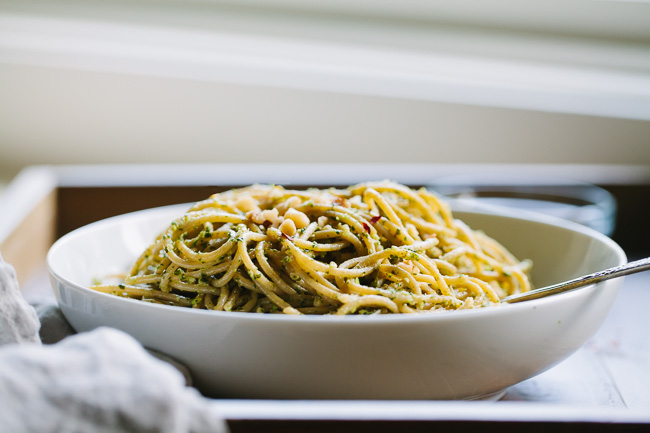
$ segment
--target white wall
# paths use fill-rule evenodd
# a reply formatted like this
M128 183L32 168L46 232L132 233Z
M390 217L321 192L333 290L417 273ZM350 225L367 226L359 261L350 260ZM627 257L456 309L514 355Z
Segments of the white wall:
M33 163L148 162L243 162L249 161L306 162L501 162L650 164L650 122L409 100L145 77L11 65L1 68L0 81L12 84L4 90L0 108L3 166L10 168Z

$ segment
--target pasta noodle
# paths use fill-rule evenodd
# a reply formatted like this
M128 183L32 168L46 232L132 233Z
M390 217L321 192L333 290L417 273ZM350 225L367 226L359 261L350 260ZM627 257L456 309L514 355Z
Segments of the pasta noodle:
M297 314L359 314L410 313L473 308L494 305L503 297L531 289L528 273L532 262L518 260L501 245L483 233L471 229L453 216L447 204L425 189L414 190L400 184L384 181L364 183L341 189L297 191L273 185L256 185L215 194L195 204L183 215L177 219L144 251L121 282L92 285L95 290L150 302L213 310Z

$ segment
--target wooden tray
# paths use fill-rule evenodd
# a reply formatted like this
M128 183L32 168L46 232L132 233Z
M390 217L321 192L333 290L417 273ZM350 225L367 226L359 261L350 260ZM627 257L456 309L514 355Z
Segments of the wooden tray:
M44 264L47 250L56 238L75 228L99 219L145 208L200 200L217 191L256 182L279 183L295 187L345 185L369 179L389 178L411 185L425 185L437 177L472 171L510 170L523 176L531 174L570 178L604 186L617 197L619 209L618 225L613 237L623 246L630 258L650 255L650 233L646 225L650 196L650 167L556 166L318 165L160 165L138 166L120 165L116 166L38 166L25 169L0 197L0 250L5 260L16 268L25 297L52 296ZM621 294L611 314L597 335L571 357L545 373L510 388L499 402L304 401L220 400L216 403L234 432L257 431L368 431L429 431L434 428L468 431L496 425L503 431L550 428L571 431L597 431L610 429L640 431L650 427L650 332L650 316L645 312L650 301L650 276L641 274L626 278Z

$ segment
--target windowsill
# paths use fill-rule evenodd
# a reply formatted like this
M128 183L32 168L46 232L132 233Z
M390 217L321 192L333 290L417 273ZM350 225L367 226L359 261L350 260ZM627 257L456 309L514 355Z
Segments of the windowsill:
M122 13L113 9L113 14L73 13L67 16L61 11L0 10L0 63L196 81L226 83L415 100L641 120L650 120L650 46L637 42L608 41L477 30L470 31L445 26L411 26L383 20L328 19L316 16L295 17L289 14L259 14L231 9L194 16L198 23L192 28L185 25L193 16L189 10L172 20L174 9L157 8L155 16L135 7L131 18L120 19Z

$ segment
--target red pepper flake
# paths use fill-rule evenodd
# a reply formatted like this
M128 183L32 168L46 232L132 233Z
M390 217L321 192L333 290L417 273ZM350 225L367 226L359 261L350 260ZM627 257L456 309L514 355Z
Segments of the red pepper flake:
M370 231L370 227L366 222L362 222L363 226L366 231L366 232L370 233L371 229Z
M378 215L376 216L375 216L370 219L370 223L374 225L375 224L382 218L380 217L382 216Z
M283 232L281 232L282 237L283 237L288 240L291 241L293 241L292 237L291 237Z

